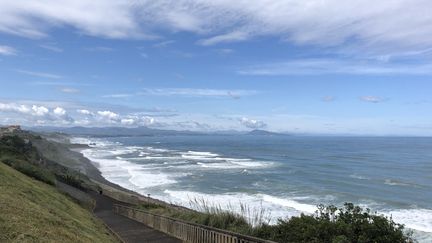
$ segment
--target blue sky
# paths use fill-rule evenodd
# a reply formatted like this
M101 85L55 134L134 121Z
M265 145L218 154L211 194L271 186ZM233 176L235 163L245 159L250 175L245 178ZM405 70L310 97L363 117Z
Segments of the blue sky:
M18 123L25 125L64 126L148 126L153 128L208 131L233 129L238 130L262 129L307 134L406 135L432 135L432 82L432 16L428 10L432 5L429 1L349 1L343 2L334 0L320 1L267 0L255 1L171 1L167 0L155 1L59 1L38 0L27 3L0 1L0 124Z

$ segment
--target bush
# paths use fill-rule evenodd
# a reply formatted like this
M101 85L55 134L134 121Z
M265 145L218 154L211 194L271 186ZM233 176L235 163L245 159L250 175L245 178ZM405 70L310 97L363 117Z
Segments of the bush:
M396 223L390 218L384 216L371 213L369 209L364 210L361 207L355 206L351 203L345 203L343 208L337 208L333 206L324 207L323 205L318 206L318 212L314 215L303 215L285 220L279 219L277 224L272 226L266 225L256 230L255 236L273 240L279 242L327 242L332 243L359 242L378 242L383 243L414 242L410 232L404 234L404 226Z
M40 168L22 160L2 159L3 163L4 163L26 175L35 179L46 183L51 185L55 185L56 184L56 180L54 175L48 171Z
M79 175L71 173L72 172L67 172L65 173L58 173L57 175L57 179L62 182L71 186L82 190L85 191L88 189L87 183Z

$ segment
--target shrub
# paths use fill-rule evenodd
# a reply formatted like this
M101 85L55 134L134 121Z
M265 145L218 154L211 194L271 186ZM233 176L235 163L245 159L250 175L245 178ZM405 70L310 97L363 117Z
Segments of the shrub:
M279 242L330 242L334 243L355 242L378 242L383 243L414 242L410 232L404 234L404 226L396 223L390 218L384 216L371 213L369 209L363 209L350 203L345 203L343 208L338 208L331 206L324 207L323 205L318 206L318 212L314 215L303 215L285 220L279 219L277 224L272 226L267 225L258 229L255 234L258 237L270 239Z
M1 161L6 164L26 175L35 179L46 183L51 185L55 185L56 184L56 180L54 175L48 171L33 165L25 161L21 160L4 159Z

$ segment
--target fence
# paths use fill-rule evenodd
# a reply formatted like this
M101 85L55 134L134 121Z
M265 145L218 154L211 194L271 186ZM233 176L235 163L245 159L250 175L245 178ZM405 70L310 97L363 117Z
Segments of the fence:
M191 211L190 209L172 204L167 203L163 201L149 197L142 196L138 194L131 193L120 190L108 185L99 182L94 180L92 180L95 184L99 185L100 189L102 190L103 194L118 201L133 205L137 205L142 204L149 203L171 208L182 211Z
M187 222L177 219L154 214L142 210L120 205L114 205L113 211L117 213L142 223L150 227L177 238L184 242L193 243L274 243L274 242L235 233L197 224Z

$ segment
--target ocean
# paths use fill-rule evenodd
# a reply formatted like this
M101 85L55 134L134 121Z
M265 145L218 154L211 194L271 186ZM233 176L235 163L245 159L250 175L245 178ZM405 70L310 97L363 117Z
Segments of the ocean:
M342 206L344 202L351 202L388 216L414 230L414 236L421 242L432 242L432 138L396 137L329 137L291 136L262 136L242 135L236 136L214 135L196 136L125 137L107 138L74 138L72 142L90 144L91 148L84 150L83 154L95 163L107 180L145 195L185 206L192 206L189 201L196 199L236 211L241 203L248 205L252 209L265 209L272 223L278 218L314 212L317 204L331 204Z

